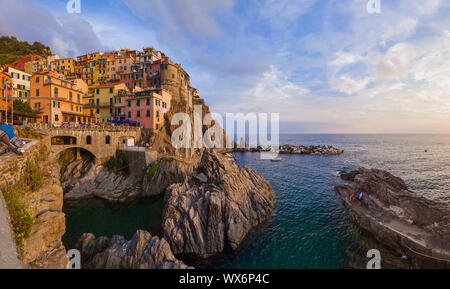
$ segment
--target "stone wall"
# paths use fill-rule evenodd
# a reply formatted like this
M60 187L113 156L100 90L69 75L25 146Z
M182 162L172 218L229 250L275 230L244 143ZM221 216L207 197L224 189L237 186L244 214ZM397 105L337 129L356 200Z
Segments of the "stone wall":
M33 140L24 147L25 151L24 155L20 156L10 153L0 156L0 188L5 188L13 185L20 181L24 177L25 173L26 164L27 160L36 158L39 152L40 148L39 141Z

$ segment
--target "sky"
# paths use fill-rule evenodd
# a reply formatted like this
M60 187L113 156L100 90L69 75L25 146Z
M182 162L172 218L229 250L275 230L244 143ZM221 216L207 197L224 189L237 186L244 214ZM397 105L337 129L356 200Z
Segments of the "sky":
M90 52L124 48L139 49L151 46L166 53L174 61L181 64L191 76L191 85L198 89L213 111L219 113L280 113L280 132L299 133L450 133L450 16L450 0L381 0L381 13L370 14L367 10L368 0L91 0L81 0L81 13L69 14L66 9L67 0L0 0L0 35L12 35L21 40L42 42L62 57L72 57Z

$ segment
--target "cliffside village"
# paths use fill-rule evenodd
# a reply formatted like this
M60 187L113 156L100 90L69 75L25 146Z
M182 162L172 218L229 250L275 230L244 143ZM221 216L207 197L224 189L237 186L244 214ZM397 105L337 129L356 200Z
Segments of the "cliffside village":
M143 51L125 49L109 52L100 52L79 56L76 60L71 58L61 58L57 55L42 57L35 55L26 56L0 68L0 122L5 121L8 114L8 122L11 123L13 104L13 99L28 102L35 114L14 113L14 124L33 123L46 123L54 126L95 124L112 125L134 125L153 130L157 130L162 127L174 100L186 106L186 110L194 105L203 103L198 90L190 86L190 76L179 64L175 64L163 53L152 48L144 48Z

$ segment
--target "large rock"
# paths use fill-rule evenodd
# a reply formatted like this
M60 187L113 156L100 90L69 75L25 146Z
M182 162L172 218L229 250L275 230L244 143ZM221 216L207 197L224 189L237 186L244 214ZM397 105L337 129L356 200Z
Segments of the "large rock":
M120 202L128 201L136 197L140 194L139 188L139 178L135 176L128 176L118 173L110 172L108 169L101 165L91 165L86 169L81 161L76 161L69 165L62 177L62 184L65 189L66 193L63 198L66 200L74 200L87 199L95 197L107 200L109 201Z
M83 234L75 246L81 253L81 261L83 269L193 269L175 258L168 243L163 239L151 236L150 232L142 231L137 231L129 242L121 236L115 236L110 239L105 237L99 237L97 240L93 234Z
M362 228L370 232L378 241L387 245L402 255L406 255L414 267L423 268L450 268L450 205L436 202L424 198L410 191L402 179L394 176L387 172L379 170L361 168L357 171L341 174L343 179L350 180L351 184L334 187L336 191L349 209L351 215ZM354 200L355 196L359 196L362 192L362 201Z
M194 163L189 163L177 160L173 158L164 158L153 164L158 170L152 175L146 174L143 184L143 190L142 195L147 197L150 196L154 196L158 195L162 193L172 184L183 182L188 176L192 174L195 168L196 164Z
M30 233L30 237L26 239L24 243L22 259L28 268L62 269L66 268L67 263L66 250L61 240L62 237L65 233L65 215L62 211L63 207L63 190L59 182L59 176L56 169L47 164L43 166L49 168L48 173L46 177L44 186L36 192L28 192L26 196L27 201L32 211L34 222Z
M227 249L237 250L249 231L256 226L268 220L274 210L275 197L271 186L262 176L248 168L240 168L233 162L228 161L225 157L212 150L205 150L200 163L192 175L185 178L183 182L171 185L166 191L165 200L165 207L163 211L163 234L170 244L173 251L176 255L188 255L200 258L207 258L220 253ZM199 183L198 176L202 179L208 183Z

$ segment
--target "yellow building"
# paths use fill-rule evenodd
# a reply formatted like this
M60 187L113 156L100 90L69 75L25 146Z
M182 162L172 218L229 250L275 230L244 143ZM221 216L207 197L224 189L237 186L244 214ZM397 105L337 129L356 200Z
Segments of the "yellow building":
M57 71L65 76L69 76L74 74L75 73L75 69L76 63L74 59L70 58L66 58L57 60L58 62L58 68L60 69Z
M106 71L107 65L107 56L102 53L94 53L85 55L77 57L77 62L75 70L75 73L81 76L82 79L85 80L89 87L89 88L93 88L97 86L106 82L107 80L107 75Z
M88 107L90 110L92 103L94 100L95 112L98 116L100 122L107 122L113 120L116 112L115 109L115 103L116 99L126 94L131 93L125 83L111 83L98 86L94 88L90 88L89 94L93 97L89 97Z

